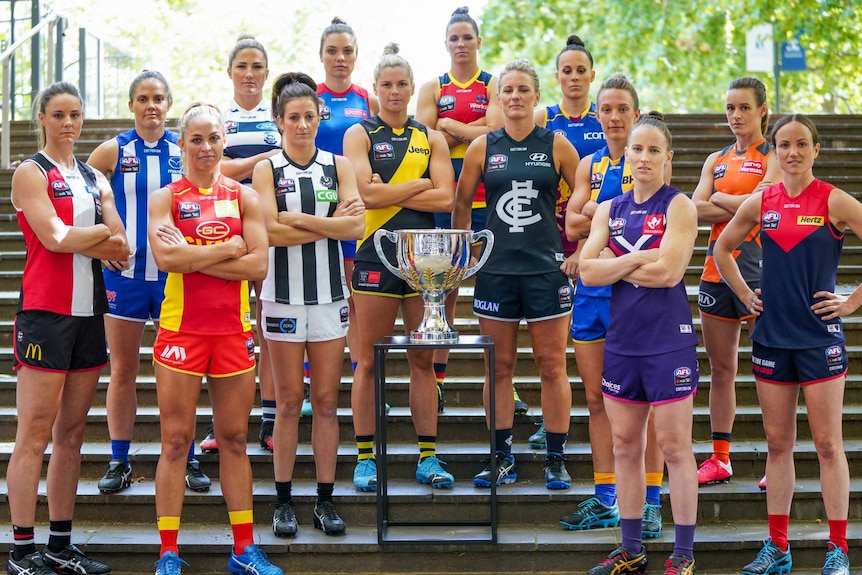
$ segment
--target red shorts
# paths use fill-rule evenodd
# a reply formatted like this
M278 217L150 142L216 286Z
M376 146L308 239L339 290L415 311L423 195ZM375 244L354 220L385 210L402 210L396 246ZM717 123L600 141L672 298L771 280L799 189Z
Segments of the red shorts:
M171 370L197 376L220 377L228 377L248 372L255 369L255 345L252 331L227 335L184 334L159 328L153 348L153 362Z

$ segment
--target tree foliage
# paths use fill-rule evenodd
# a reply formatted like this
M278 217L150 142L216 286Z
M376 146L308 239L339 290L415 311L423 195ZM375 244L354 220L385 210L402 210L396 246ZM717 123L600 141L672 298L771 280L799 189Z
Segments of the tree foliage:
M774 109L775 80L772 72L746 72L746 32L752 25L773 23L775 43L791 39L800 32L800 41L806 52L808 72L784 72L780 74L780 111L825 112L862 112L862 90L857 80L862 64L859 39L862 34L862 3L836 0L704 0L683 3L676 0L606 0L600 3L568 0L489 0L482 14L483 57L486 65L499 66L516 57L528 57L541 73L544 102L556 101L560 91L554 87L554 60L571 33L579 35L595 57L596 87L613 72L625 72L638 88L643 107L667 111L721 111L727 82L744 75L757 75L768 87L770 107Z

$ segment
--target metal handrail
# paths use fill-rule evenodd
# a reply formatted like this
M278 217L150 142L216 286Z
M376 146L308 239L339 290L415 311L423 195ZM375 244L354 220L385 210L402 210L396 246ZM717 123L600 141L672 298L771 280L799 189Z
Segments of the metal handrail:
M57 11L50 13L38 24L32 28L20 39L0 54L0 62L2 62L2 137L0 137L0 167L7 169L11 168L10 123L10 108L13 89L12 84L11 58L19 48L45 28L49 26L49 39L53 39L54 28L59 20L64 17ZM48 69L47 77L52 79L54 62L53 57L53 47L50 46L47 65Z

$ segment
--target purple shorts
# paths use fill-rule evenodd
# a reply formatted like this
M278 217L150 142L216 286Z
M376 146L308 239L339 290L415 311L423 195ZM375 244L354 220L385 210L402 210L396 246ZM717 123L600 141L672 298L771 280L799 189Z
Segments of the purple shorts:
M602 379L602 391L604 396L613 399L632 403L657 404L679 401L697 393L699 377L699 368L696 347L693 346L662 354L639 356L618 355L605 349Z

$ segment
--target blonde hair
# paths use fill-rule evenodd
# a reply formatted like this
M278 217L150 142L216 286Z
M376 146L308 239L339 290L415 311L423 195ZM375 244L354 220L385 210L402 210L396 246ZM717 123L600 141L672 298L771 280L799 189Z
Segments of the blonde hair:
M178 121L179 138L184 139L188 127L192 121L202 116L210 116L215 119L218 126L223 134L225 129L222 115L218 107L212 104L201 101L195 101L187 107L183 114ZM184 151L182 158L183 170L185 172L187 168L187 159Z
M399 55L400 48L397 43L391 42L385 46L383 54L374 70L374 81L376 83L382 70L386 68L400 67L407 71L411 84L414 84L414 78L412 68L405 58Z

